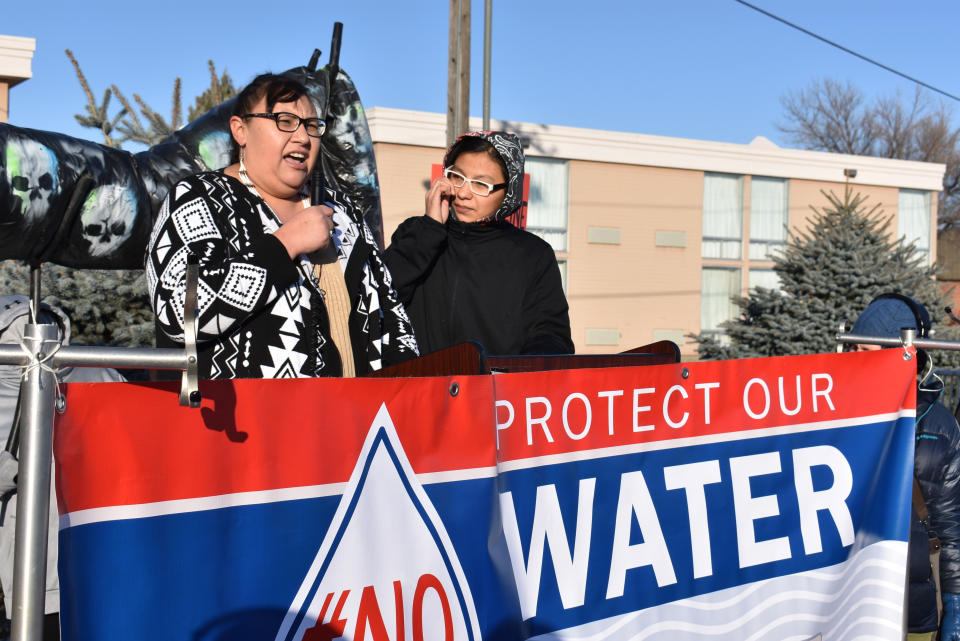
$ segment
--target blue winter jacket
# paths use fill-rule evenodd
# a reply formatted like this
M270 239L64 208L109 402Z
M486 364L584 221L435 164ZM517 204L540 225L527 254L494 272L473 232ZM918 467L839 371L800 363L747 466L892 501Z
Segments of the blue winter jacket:
M915 457L915 472L929 513L928 528L938 536L941 542L939 572L942 592L960 593L960 428L952 412L937 400L943 388L942 381L930 378L918 388ZM930 632L938 628L936 592L929 561L928 533L913 512L909 553L909 569L910 577L908 623L908 632Z

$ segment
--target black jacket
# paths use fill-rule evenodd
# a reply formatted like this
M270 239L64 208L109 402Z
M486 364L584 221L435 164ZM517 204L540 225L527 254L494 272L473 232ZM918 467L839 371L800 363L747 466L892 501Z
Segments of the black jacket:
M445 225L423 215L405 220L393 235L391 244L385 252L385 259L393 278L393 283L410 316L421 352L426 353L471 340L481 343L488 354L573 354L567 303L555 255L549 244L533 234L501 221L484 224L463 223L450 218Z
M918 391L915 454L915 472L929 512L929 528L940 538L942 546L939 561L941 588L945 593L960 593L960 429L951 411L937 401L943 384L931 378ZM928 534L913 513L909 551L909 570L910 574L908 628L910 632L929 632L937 629L937 615L936 590L930 571Z

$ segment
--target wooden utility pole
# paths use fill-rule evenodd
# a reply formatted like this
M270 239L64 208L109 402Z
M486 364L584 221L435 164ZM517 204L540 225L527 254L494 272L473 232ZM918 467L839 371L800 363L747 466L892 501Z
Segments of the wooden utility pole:
M451 145L459 135L469 130L470 44L470 0L450 0L450 22L448 72L447 136L447 146Z
M482 118L483 123L482 127L485 131L490 129L490 98L491 54L492 14L492 0L485 0L484 29L484 56L483 79L483 113Z

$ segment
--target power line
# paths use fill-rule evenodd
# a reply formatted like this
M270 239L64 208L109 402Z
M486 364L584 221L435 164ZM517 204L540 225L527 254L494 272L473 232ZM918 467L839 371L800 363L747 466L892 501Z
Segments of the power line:
M799 26L761 8L749 3L744 0L734 0L737 2L784 24L865 61L910 81L956 101L960 102L960 98L954 95L906 74L859 53Z

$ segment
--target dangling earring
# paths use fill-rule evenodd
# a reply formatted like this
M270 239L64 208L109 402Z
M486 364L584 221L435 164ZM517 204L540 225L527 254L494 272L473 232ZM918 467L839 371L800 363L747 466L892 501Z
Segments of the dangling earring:
M241 181L245 186L249 187L254 186L247 172L244 162L244 149L242 146L239 151L239 163L238 174Z

